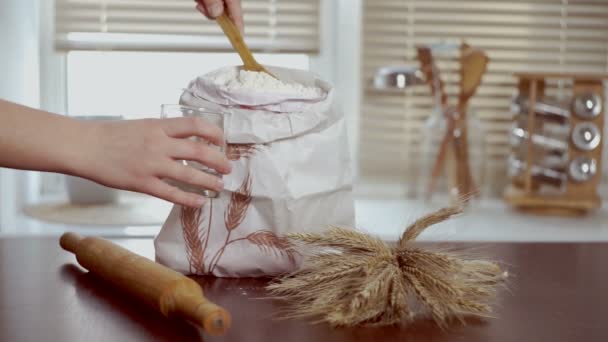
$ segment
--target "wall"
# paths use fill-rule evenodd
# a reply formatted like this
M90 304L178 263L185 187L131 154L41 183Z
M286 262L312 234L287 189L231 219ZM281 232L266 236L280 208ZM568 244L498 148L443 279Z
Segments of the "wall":
M22 104L36 107L39 103L39 64L38 47L39 39L38 0L1 0L0 8L0 98ZM30 173L5 169L0 169L0 232L16 230L16 219L22 204L29 200L36 195L37 186L35 181L36 177Z
M359 116L360 88L360 40L361 12L362 4L361 0L338 0L334 1L321 1L321 54L311 58L311 70L320 75L334 85L335 93L335 100L346 119L353 169L356 178L358 178Z

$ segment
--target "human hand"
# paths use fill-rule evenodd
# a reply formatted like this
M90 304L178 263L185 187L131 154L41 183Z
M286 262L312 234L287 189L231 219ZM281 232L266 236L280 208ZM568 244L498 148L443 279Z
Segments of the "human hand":
M223 132L218 128L198 118L172 118L168 119L151 119L108 122L82 122L91 129L85 130L88 136L77 149L79 154L74 160L73 174L90 179L106 186L148 194L178 204L199 208L206 201L203 196L181 190L166 183L163 179L170 179L207 189L218 191L223 191L223 182L220 178L182 164L177 160L191 160L211 168L223 174L230 173L231 167L225 155L204 143L193 141L185 138L197 136L219 146L224 144Z
M241 32L242 35L244 31L243 17L241 4L241 0L195 0L197 3L196 9L199 11L209 19L215 19L223 13L225 8L227 8L229 16L237 27Z

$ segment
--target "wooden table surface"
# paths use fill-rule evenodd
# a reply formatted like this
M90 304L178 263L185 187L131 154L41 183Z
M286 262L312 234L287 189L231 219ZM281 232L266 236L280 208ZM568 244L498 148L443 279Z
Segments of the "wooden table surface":
M197 278L209 298L228 309L233 317L233 326L225 337L210 337L188 324L167 320L119 293L75 264L75 258L60 249L56 238L25 238L0 238L0 340L7 341L178 341L452 341L608 341L608 273L605 266L608 261L608 244L513 244L507 243L482 246L483 252L507 263L511 274L510 290L502 293L496 312L497 318L480 321L473 320L467 327L454 325L444 332L428 321L418 321L407 327L343 329L332 329L325 325L311 325L302 321L278 321L274 319L278 304L270 300L259 299L264 295L264 280ZM119 239L114 241L146 257L153 258L153 245L150 239Z

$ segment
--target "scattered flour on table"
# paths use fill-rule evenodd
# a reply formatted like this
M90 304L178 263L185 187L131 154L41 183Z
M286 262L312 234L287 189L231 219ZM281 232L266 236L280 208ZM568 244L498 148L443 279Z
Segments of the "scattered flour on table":
M224 87L227 91L244 90L249 90L253 92L269 92L298 95L308 97L319 97L323 95L323 90L318 87L307 87L301 84L295 83L287 83L274 78L266 73L262 72L249 71L243 70L228 69L217 74L212 78L214 83Z

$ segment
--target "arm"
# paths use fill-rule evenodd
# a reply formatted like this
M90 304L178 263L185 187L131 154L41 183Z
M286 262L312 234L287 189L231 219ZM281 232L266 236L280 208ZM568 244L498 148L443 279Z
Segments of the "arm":
M149 194L176 203L189 206L200 206L204 200L202 196L182 191L163 182L162 178L169 178L205 188L221 191L224 185L219 178L183 165L175 161L181 159L197 161L224 174L230 172L230 166L225 156L212 148L183 138L194 136L202 137L217 145L223 144L223 134L220 129L195 118L155 119L97 122L80 121L0 100L0 167L64 173L90 179L106 186Z

